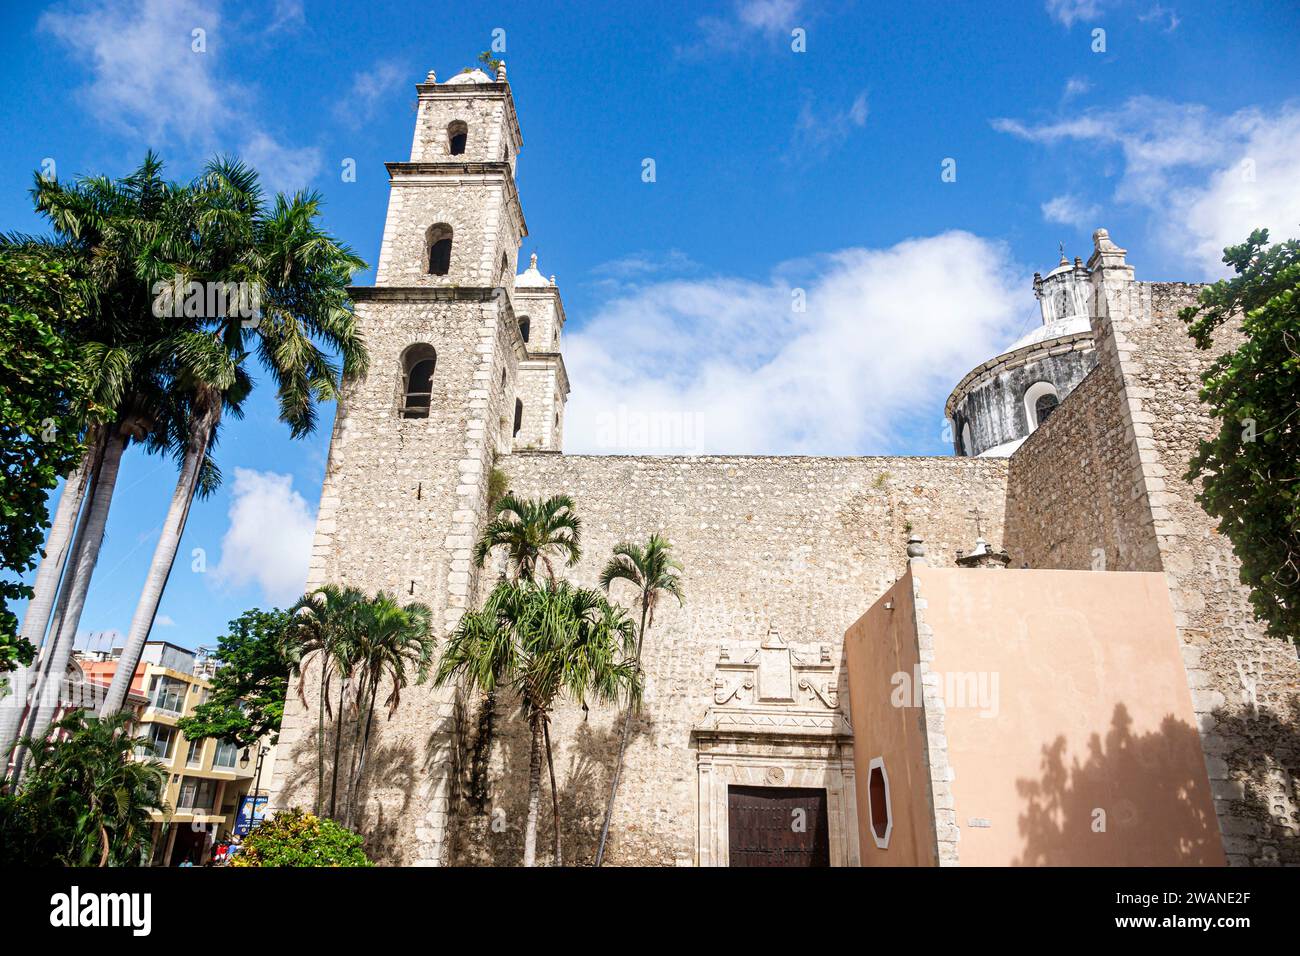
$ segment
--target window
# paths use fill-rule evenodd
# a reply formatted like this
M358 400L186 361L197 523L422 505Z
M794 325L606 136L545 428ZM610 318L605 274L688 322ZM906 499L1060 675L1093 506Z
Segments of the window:
M233 769L237 758L237 747L233 741L223 739L218 741L213 761L213 769Z
M433 377L436 367L437 355L433 347L426 344L417 344L409 347L403 355L403 399L400 412L402 418L427 418L430 410Z
M194 740L189 742L186 763L188 767L200 767L202 763L204 742L203 740Z
M448 146L450 155L463 155L466 150L468 128L466 123L462 121L453 121L448 128Z
M211 811L215 802L216 780L186 777L182 779L177 799L177 809L206 813Z
M974 456L974 450L973 441L970 428L968 422L962 425L961 435L962 449L965 456Z
M451 227L443 222L430 227L426 235L426 243L428 251L428 272L432 275L447 275L450 271L453 231Z
M515 404L515 410L512 437L517 436L521 430L523 411L523 405L521 400L516 399Z
M157 674L153 679L150 687L149 698L149 706L156 709L172 714L183 714L185 697L189 687L185 681Z
M1036 430L1047 418L1059 402L1059 398L1055 387L1050 382L1040 381L1030 386L1027 390L1024 397L1024 404L1027 424L1029 433Z
M169 760L172 756L175 737L175 732L173 728L164 724L156 723L150 723L143 735L146 743L138 747L135 752L137 757Z
M870 821L873 838L878 848L887 849L892 831L892 811L887 774L882 757L876 757L870 763L868 787L869 791L869 807Z
M519 328L522 339L526 344L529 340L530 328L530 322L529 317L523 316L519 318Z

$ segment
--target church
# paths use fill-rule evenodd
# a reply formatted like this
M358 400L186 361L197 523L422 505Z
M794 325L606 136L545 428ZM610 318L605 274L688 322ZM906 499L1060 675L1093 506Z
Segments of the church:
M1106 229L1095 231L1092 251L1034 279L1043 324L963 377L945 404L955 453L948 457L576 456L563 453L565 405L571 388L564 361L565 310L556 277L517 258L528 229L514 176L523 139L505 66L422 81L410 160L387 163L391 191L374 285L350 290L372 363L339 403L320 503L307 587L341 583L429 604L440 638L492 588L497 570L476 567L471 552L489 516L489 475L499 469L517 496L571 495L583 524L583 559L566 575L591 587L615 543L664 534L684 567L685 605L662 604L644 650L645 700L634 722L609 835L608 866L1255 865L1300 863L1299 665L1293 647L1265 636L1238 581L1233 553L1183 477L1196 442L1215 426L1198 399L1199 375L1214 355L1196 350L1177 315L1200 291L1195 284L1143 281ZM519 865L525 816L528 734L512 701L499 699L487 741L476 694L421 684L404 691L400 710L377 728L360 826L372 856L399 865ZM618 712L566 704L551 722L564 865L592 863L619 741ZM309 681L306 701L287 701L271 807L311 805L316 784L316 701ZM544 799L540 833L554 825Z

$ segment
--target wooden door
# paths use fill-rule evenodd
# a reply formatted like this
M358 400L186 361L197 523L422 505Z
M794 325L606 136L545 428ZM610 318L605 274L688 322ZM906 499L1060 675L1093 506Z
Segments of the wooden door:
M819 788L780 788L731 785L728 791L729 864L734 867L829 867L829 849L826 790Z

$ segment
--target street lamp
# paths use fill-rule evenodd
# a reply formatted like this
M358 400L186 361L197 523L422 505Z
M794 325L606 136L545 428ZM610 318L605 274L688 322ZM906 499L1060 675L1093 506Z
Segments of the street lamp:
M259 743L256 761L254 787L247 796L251 798L249 809L249 825L251 830L256 814L256 801L260 791L260 781L264 757L271 751L269 746ZM241 757L240 762L241 769L247 769L250 761L250 748L246 747Z

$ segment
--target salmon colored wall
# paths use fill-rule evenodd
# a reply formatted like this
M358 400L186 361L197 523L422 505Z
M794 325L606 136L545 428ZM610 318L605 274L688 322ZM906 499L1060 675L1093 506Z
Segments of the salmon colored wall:
M897 672L911 673L916 662L915 624L911 596L912 580L909 573L901 579L847 630L844 645L848 674L850 708L855 734L854 755L861 862L865 866L934 866L937 862L928 777L923 757L925 741L919 719L920 711L891 707L891 675ZM878 848L872 836L869 809L869 766L874 757L883 757L889 782L893 826L887 850ZM885 609L890 602L895 610Z
M1224 857L1165 581L1160 573L928 568L913 566L923 604L922 618L934 632L934 671L944 680L961 677L968 697L959 700L955 683L945 697L945 725L962 865L1223 865ZM856 752L868 757L874 743L896 741L898 718L881 714L879 702L865 701L861 711L852 688ZM900 639L887 621L868 613L864 632L853 643L889 646ZM878 696L886 674L865 677L869 693ZM865 765L859 764L859 790L866 792ZM863 672L850 667L850 682Z
M117 661L92 661L84 660L79 662L83 672L87 679L100 683L107 684L111 682L117 668ZM143 694L143 682L145 674L145 664L140 664L137 668L130 686L130 693Z

